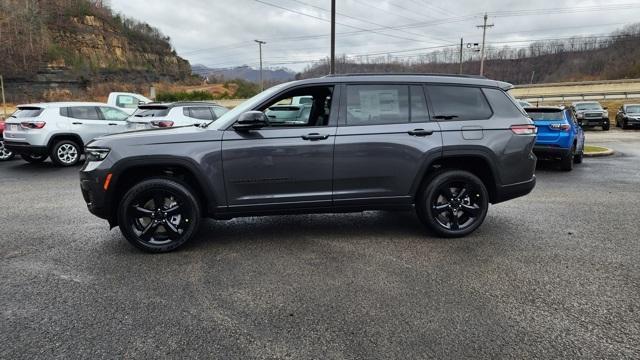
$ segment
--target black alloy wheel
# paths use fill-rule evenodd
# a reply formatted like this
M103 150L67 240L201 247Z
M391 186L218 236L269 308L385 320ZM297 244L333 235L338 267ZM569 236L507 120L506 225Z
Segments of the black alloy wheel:
M450 170L439 174L429 181L421 197L417 207L419 218L432 230L443 237L457 237L464 236L472 232L482 224L487 213L489 201L487 190L482 181L476 176L466 171L456 170Z
M140 249L150 252L167 252L177 248L185 243L194 236L199 225L200 217L200 210L198 202L189 188L183 184L173 180L158 178L143 181L130 189L121 202L118 213L118 219L121 230L129 242Z

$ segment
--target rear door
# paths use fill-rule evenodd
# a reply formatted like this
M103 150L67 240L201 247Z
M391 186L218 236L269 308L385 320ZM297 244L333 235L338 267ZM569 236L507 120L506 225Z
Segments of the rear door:
M426 169L426 163L441 156L442 139L438 123L430 121L423 85L417 85L381 83L377 84L367 83L364 84L347 84L342 98L340 110L340 122L335 142L333 198L335 207L383 204L392 204L405 205L413 202L413 195L418 185L420 176Z
M116 133L125 132L127 127L127 123L126 121L129 116L127 113L116 108L107 106L99 107L103 121L107 125L106 130L110 133Z

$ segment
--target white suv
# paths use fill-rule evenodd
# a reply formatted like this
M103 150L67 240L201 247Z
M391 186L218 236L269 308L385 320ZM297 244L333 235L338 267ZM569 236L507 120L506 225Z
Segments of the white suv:
M161 103L140 105L137 110L128 120L127 128L129 131L163 127L186 126L189 125L210 123L218 118L229 110L223 106L210 102L177 102L173 103Z
M86 143L99 136L126 131L126 120L128 114L117 108L100 103L68 102L64 103L47 103L24 105L18 106L17 111L6 120L4 136L6 148L20 155L27 161L32 163L43 162L49 155L54 163L61 166L71 166L78 163Z

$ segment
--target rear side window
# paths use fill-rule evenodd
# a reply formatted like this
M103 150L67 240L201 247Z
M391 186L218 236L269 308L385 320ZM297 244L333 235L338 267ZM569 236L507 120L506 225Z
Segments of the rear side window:
M133 116L138 117L162 117L167 116L169 112L169 108L165 107L150 107L140 108L135 112Z
M136 98L132 96L128 95L118 95L116 99L116 104L118 107L125 108L137 108L139 104L139 100Z
M347 89L346 123L350 126L365 125L375 125L409 123L409 86L395 85L349 85Z
M78 119L89 120L101 120L100 116L98 113L97 107L91 106L78 106L74 107L70 107L66 108L66 114L65 116ZM65 111L61 109L61 114L64 115Z
M493 110L498 116L507 117L519 118L523 115L527 115L524 110L521 106L517 105L517 101L510 96L510 94L498 89L487 88L483 88L482 90L491 105Z
M35 107L19 107L12 115L12 117L17 118L32 118L37 117L42 113L44 109L43 108Z
M480 88L474 87L439 85L429 85L428 91L434 114L435 120L480 120L489 119L492 115L492 111L487 101Z
M210 107L187 107L183 109L183 113L185 116L197 119L206 120L214 120L211 109Z

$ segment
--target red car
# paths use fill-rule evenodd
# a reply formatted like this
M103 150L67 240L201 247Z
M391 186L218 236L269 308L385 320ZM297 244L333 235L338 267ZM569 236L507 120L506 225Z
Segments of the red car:
M5 161L13 159L13 158L16 155L4 147L3 132L4 132L5 124L4 120L0 117L0 161Z

